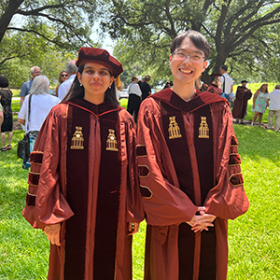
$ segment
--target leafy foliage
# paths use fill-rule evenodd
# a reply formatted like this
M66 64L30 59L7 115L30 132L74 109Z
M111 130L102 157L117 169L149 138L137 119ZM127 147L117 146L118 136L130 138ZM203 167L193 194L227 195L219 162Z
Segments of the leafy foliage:
M103 5L99 12L104 14L101 20L103 30L108 31L113 39L119 40L115 52L127 66L128 59L142 64L142 68L155 67L157 75L163 79L170 74L167 61L171 42L176 35L185 30L192 29L202 32L207 38L211 46L210 64L206 71L219 71L219 67L227 61L232 71L236 72L244 68L244 74L250 75L259 70L258 58L265 53L266 62L270 60L276 50L279 31L280 13L280 6L279 1L265 0L221 0L217 1L207 0L202 1L178 0L160 0L128 1L102 0ZM270 34L268 38L262 34ZM273 47L267 48L272 43Z

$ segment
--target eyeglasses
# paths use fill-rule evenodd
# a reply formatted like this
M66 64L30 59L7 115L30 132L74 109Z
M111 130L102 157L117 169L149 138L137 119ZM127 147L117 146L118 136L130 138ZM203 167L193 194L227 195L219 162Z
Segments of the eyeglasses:
M32 72L36 74L41 74L41 71L35 71L37 72Z
M67 77L69 75L65 74L60 75L63 77Z
M179 60L183 60L187 59L188 55L189 56L191 61L198 61L202 59L205 59L205 57L201 56L203 55L196 52L190 53L188 53L184 51L181 50L176 52L170 53L173 55Z

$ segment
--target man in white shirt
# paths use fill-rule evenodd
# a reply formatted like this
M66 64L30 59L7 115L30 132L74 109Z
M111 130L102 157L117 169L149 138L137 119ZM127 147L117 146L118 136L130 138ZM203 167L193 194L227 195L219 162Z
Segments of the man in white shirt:
M75 78L78 71L78 69L75 63L77 62L75 60L71 60L67 62L66 66L66 70L68 74L69 78L69 79L62 83L59 88L58 91L58 96L62 101L64 97L65 97L69 90Z
M220 71L222 75L221 77L222 87L222 93L224 93L224 96L229 102L232 101L233 97L233 81L231 77L229 76L227 72L228 68L226 65L222 65L220 68ZM223 97L223 94L222 95Z
M279 83L271 93L269 93L268 98L270 99L269 110L268 124L268 128L272 128L274 114L275 116L275 126L274 130L276 131L280 131L280 86Z
M137 123L138 112L140 107L141 101L141 97L142 93L140 88L138 84L138 79L136 76L132 76L132 81L128 88L129 99L128 101L127 110L134 118L135 123Z

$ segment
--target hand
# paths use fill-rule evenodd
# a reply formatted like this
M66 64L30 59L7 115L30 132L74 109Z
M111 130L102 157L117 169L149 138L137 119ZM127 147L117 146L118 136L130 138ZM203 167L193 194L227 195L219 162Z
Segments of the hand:
M61 246L60 245L60 231L61 227L60 222L59 224L55 224L47 226L44 229L44 231L48 239L51 243L53 245Z
M208 227L214 227L213 221L215 220L216 216L211 214L205 214L201 216L200 217L194 224L193 223L192 229L195 233L196 232L205 230L208 231Z
M188 221L185 223L187 223L191 226L195 225L193 224L198 220L196 219L200 219L198 218L202 216L199 216L202 215L206 214L205 213L205 209L207 209L203 206L199 206L201 207L198 207L197 212L201 213L200 214L200 215L196 215L193 216L191 220L192 221Z
M130 222L128 224L128 235L132 235L138 232L139 230L139 223L135 222L134 223Z

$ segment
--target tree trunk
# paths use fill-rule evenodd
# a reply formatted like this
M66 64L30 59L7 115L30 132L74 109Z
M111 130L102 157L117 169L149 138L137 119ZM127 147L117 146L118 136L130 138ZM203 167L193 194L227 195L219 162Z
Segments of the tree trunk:
M4 36L8 26L10 23L14 14L15 14L20 5L25 1L23 0L10 0L7 5L6 9L4 13L0 18L0 44Z
M226 60L228 56L229 55L227 55L223 53L218 53L216 58L216 62L213 68L212 74L213 73L220 73L220 67L225 64Z

